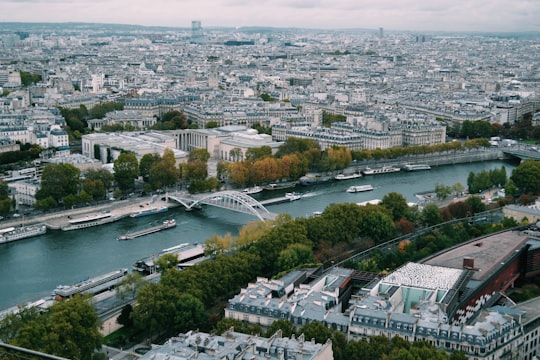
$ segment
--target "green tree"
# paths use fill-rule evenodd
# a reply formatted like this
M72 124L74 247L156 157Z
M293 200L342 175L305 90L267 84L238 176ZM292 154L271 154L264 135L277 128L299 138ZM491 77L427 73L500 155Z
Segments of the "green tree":
M361 208L360 224L361 234L366 237L373 239L378 243L392 238L395 233L395 228L391 216L386 212L384 207L380 206L367 205Z
M108 170L102 169L93 169L86 171L84 178L86 179L93 180L97 180L101 181L105 189L107 190L111 188L114 178L114 176Z
M283 337L287 337L290 338L294 332L294 325L291 321L287 320L280 319L272 322L272 323L268 328L266 332L267 337L269 337L276 333L280 329Z
M22 85L27 86L31 85L31 84L40 82L42 80L42 76L39 74L23 71L20 72L21 81Z
M139 169L140 175L145 182L149 182L150 170L154 165L158 163L161 158L160 154L154 153L150 153L142 156L142 157L139 164Z
M243 160L243 153L241 149L236 147L232 149L231 149L230 153L229 151L230 160L234 162Z
M293 153L303 154L313 149L317 149L320 153L320 145L315 140L311 139L303 139L292 137L288 137L285 141L279 148L277 154L276 152L276 157L280 158L288 154L295 154Z
M177 255L173 254L165 254L161 256L156 260L156 263L158 270L162 273L170 269L175 269L177 264L179 263L179 260Z
M119 156L114 162L114 176L119 188L124 192L127 192L133 189L135 180L139 174L138 162L136 157L133 153L127 152L122 152Z
M215 333L221 335L226 333L229 329L234 328L234 332L235 331L246 334L262 334L264 333L260 325L256 324L251 324L247 322L229 318L224 318L218 322L215 326Z
M267 157L272 156L272 150L270 146L260 146L262 147L257 147L249 148L246 152L245 156L247 160L252 162L263 159Z
M436 192L437 199L442 200L446 199L452 192L452 187L443 184L437 183L436 182L435 189L435 194Z
M172 333L185 332L192 329L201 328L207 328L209 319L202 302L194 296L171 286L167 286L161 283L157 284L151 283L141 289L137 296L137 301L138 305L134 308L133 317L136 327L149 330L151 339L155 330L159 330L168 334Z
M305 264L311 264L315 262L313 254L312 248L306 245L300 244L292 244L285 249L281 251L277 260L277 263L280 270L283 271L295 268L297 266Z
M205 149L193 149L189 154L188 162L191 161L201 161L206 163L210 158L210 153Z
M101 347L102 338L99 329L101 325L100 321L92 306L85 297L77 296L71 299L55 303L45 313L40 313L24 322L14 337L9 342L14 345L23 347L50 354L72 359L90 360L94 352Z
M276 100L270 95L266 93L262 93L259 97L262 99L266 102L271 102Z
M0 214L4 215L9 213L9 212L11 208L11 201L9 197L8 186L8 184L4 181L0 180Z
M476 196L469 196L465 201L465 203L469 205L473 214L479 213L485 211L486 207L484 203L480 197Z
M492 185L496 186L503 187L506 185L507 179L506 169L503 165L500 169L492 169L490 172L490 178Z
M522 162L518 167L513 170L510 178L517 187L517 188L523 192L536 193L540 192L540 161L529 159Z
M316 343L324 344L332 335L332 330L325 327L322 323L317 321L314 321L307 324L300 328L297 332L299 334L304 334L306 339L314 339Z
M104 198L106 194L106 190L104 185L102 181L101 180L97 180L85 179L83 182L82 186L84 191L91 196L92 199L102 199Z
M512 179L509 179L506 184L505 189L505 194L508 196L515 196L517 190L517 186L516 185Z
M121 299L134 299L139 290L148 284L148 281L138 272L131 272L126 275L115 289L116 296Z
M421 215L422 222L427 226L431 226L436 225L442 222L442 217L441 212L437 205L430 203L425 206L422 210Z
M49 209L57 207L58 205L57 201L51 196L49 196L43 199L39 199L37 200L35 205L33 206L37 209Z
M36 199L41 200L51 196L57 203L61 202L64 197L71 194L75 196L78 192L80 181L80 170L72 164L48 164L43 171L41 181L41 189L36 194Z
M396 192L390 192L383 197L381 201L380 205L386 208L391 211L393 220L397 221L406 216L408 209L408 205L407 201L404 196Z
M121 312L119 316L117 318L117 323L126 327L127 328L132 328L134 324L133 320L131 317L131 313L133 312L133 308L131 304L128 304L123 307Z

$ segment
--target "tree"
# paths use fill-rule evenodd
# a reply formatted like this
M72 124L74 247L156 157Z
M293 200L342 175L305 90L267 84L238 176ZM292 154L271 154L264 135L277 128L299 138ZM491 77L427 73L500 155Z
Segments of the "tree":
M8 186L6 182L1 180L0 181L0 214L4 215L9 213L9 212L11 208L11 201L9 197Z
M228 178L230 182L238 186L242 186L248 184L250 172L248 166L243 162L235 162L228 165Z
M250 171L250 183L257 184L264 182L273 181L281 178L281 172L277 160L273 157L268 157L255 161L252 165Z
M473 215L474 214L485 211L486 207L481 198L477 196L469 196L465 201L470 207L472 211Z
M100 180L85 179L83 182L82 186L84 191L91 196L92 199L102 199L104 198L106 194L106 190L104 185L102 181Z
M201 161L206 163L210 158L210 153L205 149L196 149L191 151L189 155L188 162L191 161Z
M459 201L459 202L452 203L447 206L447 211L451 214L452 218L458 219L467 217L472 215L472 207L466 202Z
M510 178L517 187L517 188L523 192L537 193L540 192L540 161L529 159L522 162L518 167L513 170Z
M268 328L266 333L267 337L269 337L273 335L279 330L281 330L282 334L283 337L287 337L290 338L294 332L294 325L291 321L279 319L280 320L275 320Z
M230 250L233 240L231 233L228 233L223 236L220 236L215 234L205 241L203 246L204 248L205 255L216 255L224 252Z
M361 234L372 239L377 243L392 238L395 232L395 228L391 216L384 211L388 211L384 207L380 206L367 205L361 208L360 224Z
M94 180L98 180L102 182L105 189L108 190L112 185L114 178L114 176L108 171L104 169L100 169L96 170L92 169L85 172L85 179Z
M117 323L126 327L129 328L133 327L134 324L130 314L134 311L131 304L128 304L123 307L121 312L119 316L117 318Z
M297 266L305 264L311 264L315 262L312 249L309 246L301 244L292 244L285 249L281 251L277 260L277 263L280 270L283 271L295 268Z
M234 332L235 331L246 334L262 334L263 332L261 326L257 324L251 324L247 322L242 321L230 318L224 318L218 322L215 326L215 333L221 335L227 332L229 329L234 328Z
M133 189L134 185L134 180L138 177L139 173L138 161L136 157L133 153L127 152L122 152L119 156L114 162L114 176L119 188L124 192L128 192L128 191Z
M231 150L229 153L230 160L234 162L243 160L243 153L241 149L236 147L232 149Z
M302 154L312 149L315 149L319 151L317 157L320 153L320 146L316 140L310 139L303 139L292 137L288 137L285 141L279 148L277 154L276 152L276 157L280 158L287 154L291 154L295 153Z
M80 181L80 170L72 164L49 164L44 168L41 180L41 189L36 193L36 197L39 201L50 196L58 203L61 202L64 197L70 194L76 195L78 192Z
M435 194L436 192L437 199L442 200L446 199L452 192L452 187L443 184L437 183L436 182L435 189Z
M149 175L149 181L153 189L159 189L164 187L171 186L177 183L179 179L179 172L176 167L174 153L169 149L165 149L162 158L158 161L150 168Z
M164 273L167 270L176 268L176 266L179 262L178 256L174 254L164 254L157 259L155 263L160 273Z
M263 159L267 157L272 156L272 150L270 146L263 146L259 147L256 147L250 148L247 150L245 155L247 160L252 162Z
M407 201L404 196L396 192L390 192L383 197L381 201L380 205L386 208L391 211L393 220L396 221L400 220L401 218L405 216L408 210L408 206Z
M271 102L275 100L273 97L266 93L263 93L259 96L262 100L263 98L263 101L267 102Z
M280 165L282 172L281 177L291 179L297 179L306 174L308 170L307 161L302 161L297 154L291 154L289 155L284 155L280 160Z
M421 216L423 223L427 226L431 226L436 225L442 222L442 216L440 210L437 205L436 205L432 203L428 204L422 209Z
M183 293L178 289L172 286L167 286L161 283L157 284L151 283L143 287L137 296L137 301L138 305L134 308L133 317L136 326L140 329L148 329L152 339L154 330L161 330L168 334L172 333L185 332L192 329L201 328L207 328L209 319L202 302L194 296L187 293Z
M148 284L148 282L140 273L136 272L131 272L124 277L118 286L115 287L116 296L121 299L134 299L139 290Z
M55 303L45 313L38 313L23 322L17 333L9 342L14 345L23 347L50 354L72 359L91 360L94 352L101 347L100 321L92 306L85 297L76 296L68 300Z
M150 169L157 163L158 163L161 158L159 154L155 153L150 153L142 156L142 157L139 164L139 169L140 175L146 183L149 181Z
M316 343L324 344L332 335L332 331L326 327L320 322L314 321L305 325L298 330L298 334L304 334L306 339L314 339Z

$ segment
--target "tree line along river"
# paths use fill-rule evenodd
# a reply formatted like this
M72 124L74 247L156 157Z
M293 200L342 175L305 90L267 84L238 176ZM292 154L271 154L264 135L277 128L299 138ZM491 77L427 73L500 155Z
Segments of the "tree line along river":
M74 231L49 230L45 235L0 245L0 309L49 296L54 288L61 284L69 285L85 279L121 268L130 268L136 260L158 253L163 249L182 243L202 243L214 234L223 235L228 232L236 236L240 228L248 222L258 220L252 216L206 205L202 211L187 212L181 207L170 208L168 212L139 218L127 218L110 224ZM433 167L428 171L395 173L367 176L355 179L310 186L297 186L294 190L301 195L301 200L269 206L269 211L276 213L287 213L295 217L311 216L314 212L323 211L329 204L347 202L357 203L380 198L392 191L402 194L409 202L419 202L414 194L434 189L436 184L453 185L458 182L466 186L469 173L498 168L505 165L508 177L518 163L503 161L488 161ZM120 235L160 224L167 219L176 219L176 228L125 241L116 240ZM253 195L257 200L283 196L286 190L276 190ZM347 193L349 186L371 184L375 190L361 193Z

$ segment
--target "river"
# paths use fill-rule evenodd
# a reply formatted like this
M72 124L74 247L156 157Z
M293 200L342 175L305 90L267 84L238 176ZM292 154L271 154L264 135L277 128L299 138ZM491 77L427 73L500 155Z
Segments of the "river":
M158 215L139 218L127 218L118 222L88 229L64 232L50 230L46 235L0 245L0 268L3 275L0 279L0 310L19 304L48 296L58 284L68 284L124 267L130 269L134 261L180 243L202 243L212 235L229 233L236 235L241 227L256 218L252 216L213 207L205 207L202 211L186 212L181 206ZM311 186L299 186L294 190L302 194L302 198L297 201L268 206L269 211L276 213L290 213L293 217L310 216L316 211L323 211L328 204L346 202L361 202L381 198L389 192L394 191L404 195L409 202L418 202L415 193L434 189L436 183L452 185L458 182L466 186L468 173L488 170L505 166L509 177L516 162L490 161L436 167L429 171L396 173L361 177L357 179L333 182L328 184ZM119 235L158 224L173 217L177 223L176 228L126 241L117 241ZM346 190L350 185L372 184L374 191L348 194ZM284 195L284 190L253 195L259 200Z

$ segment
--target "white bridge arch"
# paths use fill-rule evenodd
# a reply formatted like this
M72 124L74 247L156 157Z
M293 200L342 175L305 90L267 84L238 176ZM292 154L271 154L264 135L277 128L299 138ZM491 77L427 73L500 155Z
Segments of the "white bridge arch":
M204 204L244 213L256 216L261 220L275 220L276 214L269 212L261 203L250 196L244 193L236 191L221 191L208 194L197 194L193 195L185 193L168 193L167 198L178 202L184 206L189 211L198 205Z

